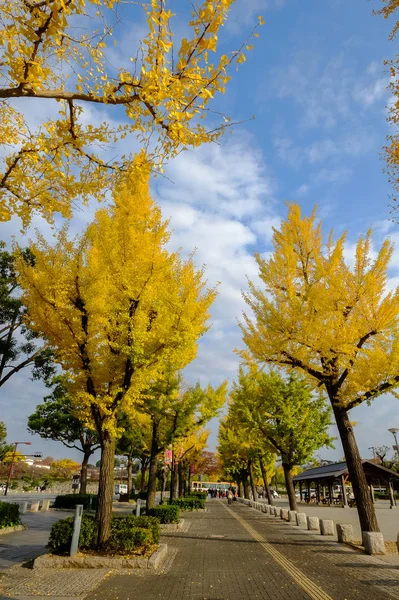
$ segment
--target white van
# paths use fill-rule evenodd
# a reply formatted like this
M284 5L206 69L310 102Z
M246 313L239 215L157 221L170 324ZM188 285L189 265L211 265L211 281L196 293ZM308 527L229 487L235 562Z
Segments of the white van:
M128 492L128 488L127 484L115 484L114 489L114 494L116 495L123 494L127 494Z

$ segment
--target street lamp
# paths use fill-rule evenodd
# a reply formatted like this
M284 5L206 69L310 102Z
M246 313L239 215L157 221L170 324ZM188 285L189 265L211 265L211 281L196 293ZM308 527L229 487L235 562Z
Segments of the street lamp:
M18 445L24 444L25 445L32 445L32 442L14 442L14 449L10 467L8 474L8 476L4 494L4 496L7 496L8 489L10 484L11 478L13 472L13 468L16 456L17 450Z
M398 461L399 457L399 453L397 437L397 433L399 430L398 428L389 428L388 431L393 434L395 442L395 444L394 448L397 461Z

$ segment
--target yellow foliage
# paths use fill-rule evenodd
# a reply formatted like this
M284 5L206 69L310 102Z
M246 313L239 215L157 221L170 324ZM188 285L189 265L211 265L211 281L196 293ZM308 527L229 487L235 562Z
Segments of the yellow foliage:
M103 152L95 152L94 146L109 149L128 135L136 136L141 146L148 148L151 141L151 161L158 170L165 158L171 158L188 146L196 147L203 143L217 140L229 120L222 115L222 125L210 131L198 121L205 114L210 100L218 93L223 93L230 78L229 67L246 59L242 50L255 32L257 25L238 50L229 54L216 55L219 30L223 25L234 0L206 0L193 12L189 27L190 35L182 40L179 48L174 48L171 27L172 13L167 8L165 0L153 0L148 4L137 4L136 10L144 10L147 23L147 32L136 55L130 57L131 68L115 68L107 50L119 18L115 18L120 0L14 0L0 3L0 70L2 81L0 92L0 143L6 151L0 181L0 220L7 221L15 214L21 217L24 226L28 226L33 210L51 221L55 211L70 218L72 201L77 198L85 202L91 195L101 200L104 189L113 188L115 177L129 168L131 156L108 160ZM27 103L31 98L58 102L59 117L45 122L35 131L30 130L21 111L20 97ZM83 110L91 106L124 108L127 119L123 123L115 125L116 118L90 124ZM215 54L214 62L210 63L208 57L210 52ZM93 4L97 11L94 19Z
M149 166L142 155L136 159L127 177L120 181L113 193L115 206L98 211L94 221L81 236L70 241L66 226L61 230L53 247L40 236L31 248L35 258L35 265L27 264L19 253L16 260L24 302L28 305L28 325L46 339L54 350L56 358L72 382L72 393L78 407L86 407L81 418L96 426L101 438L105 434L114 439L118 436L117 417L121 411L130 414L140 393L155 380L162 377L165 361L178 369L183 368L196 356L198 338L207 330L208 310L216 295L215 289L207 289L203 270L195 268L192 255L186 262L165 248L171 235L158 207L149 196Z
M280 231L275 230L273 239L274 251L270 259L257 258L262 286L258 289L252 282L245 298L255 317L246 316L242 326L243 338L252 355L257 361L279 365L288 369L300 369L312 380L324 386L334 406L348 409L399 386L399 293L387 291L387 271L393 245L388 241L383 244L375 259L371 259L371 232L359 239L356 249L355 265L352 269L345 261L344 252L345 234L334 243L331 235L326 246L322 243L321 227L316 221L315 210L310 217L301 217L299 206L291 203L287 220L282 222ZM247 352L241 352L242 357L247 358Z

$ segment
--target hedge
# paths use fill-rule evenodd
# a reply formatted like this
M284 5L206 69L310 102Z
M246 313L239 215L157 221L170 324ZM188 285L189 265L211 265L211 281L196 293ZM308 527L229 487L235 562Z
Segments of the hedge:
M179 521L180 510L179 506L173 505L159 505L148 510L147 514L154 517L158 518L161 524L178 523Z
M111 525L111 535L106 545L106 549L115 552L124 552L139 551L143 554L151 545L159 543L160 535L159 520L153 517L136 517L133 515L113 515ZM68 517L53 524L50 534L48 546L49 550L55 554L63 554L69 552L72 538L74 517ZM94 516L85 514L82 518L81 528L79 540L79 548L83 550L96 550L97 528L97 523Z
M93 508L91 509L95 510L97 506L97 495L91 494L67 494L56 496L54 503L54 508L67 509L73 509L77 505L83 505L84 509Z
M205 509L205 500L197 497L186 496L186 497L172 499L169 504L177 506L182 510L185 511L190 511L200 509Z
M5 502L0 502L0 529L8 527L16 526L21 524L19 513L19 505L17 504Z
M193 491L186 497L195 497L200 498L204 500L206 500L208 496L208 493L206 492Z

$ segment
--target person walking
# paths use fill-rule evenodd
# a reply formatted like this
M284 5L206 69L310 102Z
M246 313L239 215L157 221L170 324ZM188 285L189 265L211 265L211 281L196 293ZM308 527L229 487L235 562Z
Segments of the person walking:
M230 489L227 494L228 505L232 505L233 495L232 491Z

